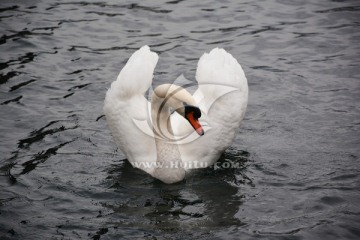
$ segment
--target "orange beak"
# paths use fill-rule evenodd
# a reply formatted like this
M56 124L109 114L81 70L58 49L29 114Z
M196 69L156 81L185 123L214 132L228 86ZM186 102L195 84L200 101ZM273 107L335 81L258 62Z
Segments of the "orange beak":
M197 118L196 120L194 117L194 112L191 112L186 115L186 119L189 121L192 126L200 136L204 135L204 131L200 123Z

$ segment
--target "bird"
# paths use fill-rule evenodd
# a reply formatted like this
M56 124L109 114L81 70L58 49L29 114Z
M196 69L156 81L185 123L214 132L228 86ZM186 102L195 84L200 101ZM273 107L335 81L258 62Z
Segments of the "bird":
M159 58L158 54L150 50L149 46L145 45L133 53L121 70L116 80L112 82L106 93L103 109L109 129L117 145L132 165L144 171L153 177L167 184L181 182L192 169L209 167L215 163L221 155L233 142L246 111L248 100L248 82L242 67L234 57L222 48L214 48L208 53L204 53L199 59L196 72L197 88L193 95L185 87L173 83L161 84L152 90L151 86L154 76L154 71ZM150 100L145 97L146 93L152 96Z

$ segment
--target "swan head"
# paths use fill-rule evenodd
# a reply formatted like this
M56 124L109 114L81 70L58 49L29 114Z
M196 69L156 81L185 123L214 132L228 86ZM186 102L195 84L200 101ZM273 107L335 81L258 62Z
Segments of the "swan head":
M186 105L188 104L184 102L184 107L178 111L177 112L181 114L184 118L188 120L191 125L200 136L204 135L204 131L198 119L201 117L201 110L197 107L193 105Z
M201 117L201 110L200 110L191 94L188 91L181 87L173 84L163 84L157 87L156 87L153 93L153 99L158 99L160 103L159 110L165 107L170 110L171 113L175 111L187 120L199 135L204 135L204 131L198 119Z

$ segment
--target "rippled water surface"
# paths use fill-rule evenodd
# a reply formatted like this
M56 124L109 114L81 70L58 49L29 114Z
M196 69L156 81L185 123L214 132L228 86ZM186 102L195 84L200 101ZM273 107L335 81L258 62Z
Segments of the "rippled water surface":
M252 239L360 239L359 177L360 75L359 53L360 31L360 3L356 1L324 0L314 1L181 1L111 1L1 0L0 8L0 239ZM182 73L193 82L197 62L202 53L221 46L233 54L242 65L248 77L250 92L248 111L233 145L224 155L220 161L237 163L238 169L221 168L201 170L187 177L186 181L172 185L166 185L131 167L113 141L102 113L103 100L107 89L133 51L146 44L161 56L155 74L154 84L171 82Z

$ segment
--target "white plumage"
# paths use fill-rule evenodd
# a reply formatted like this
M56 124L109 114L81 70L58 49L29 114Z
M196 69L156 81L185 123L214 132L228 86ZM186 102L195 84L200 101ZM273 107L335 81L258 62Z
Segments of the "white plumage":
M205 123L211 128L205 128L205 134L199 137L186 119L181 114L173 113L169 125L175 136L181 136L190 133L194 141L182 141L167 143L154 137L151 131L152 127L147 132L136 124L136 120L149 120L148 101L143 94L150 88L153 77L153 72L158 60L158 55L150 50L149 46L144 46L132 55L125 66L121 71L116 81L111 84L111 88L107 91L104 106L104 112L110 129L117 144L132 164L164 182L173 183L182 180L185 176L185 170L193 168L210 166L218 160L223 151L231 145L235 137L241 121L244 116L248 99L248 86L246 77L241 67L235 58L223 49L215 48L210 53L206 53L200 58L197 69L196 76L199 86L193 97L179 94L177 102L190 103L198 106L202 113L200 123ZM167 163L170 154L172 160L179 161L180 165L174 166ZM165 163L166 168L159 171L159 162ZM154 119L155 110L152 109Z

